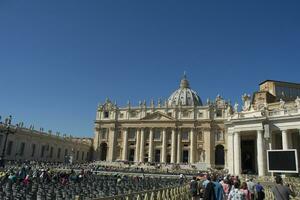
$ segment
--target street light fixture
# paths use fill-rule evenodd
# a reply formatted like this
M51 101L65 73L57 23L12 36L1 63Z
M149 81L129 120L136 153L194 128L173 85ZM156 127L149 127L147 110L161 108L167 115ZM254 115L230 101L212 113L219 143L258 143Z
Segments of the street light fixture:
M14 134L17 130L18 129L13 130L11 126L12 118L11 114L9 117L5 119L4 123L1 123L2 127L2 130L1 128L0 133L4 133L5 135L5 139L4 144L1 155L0 160L0 167L5 167L5 161L4 163L5 159L4 161L5 156L6 148L8 136L10 134Z

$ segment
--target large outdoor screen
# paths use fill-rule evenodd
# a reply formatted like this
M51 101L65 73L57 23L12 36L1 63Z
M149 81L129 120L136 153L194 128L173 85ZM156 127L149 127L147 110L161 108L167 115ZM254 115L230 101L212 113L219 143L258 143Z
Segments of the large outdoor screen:
M267 151L268 165L268 171L270 172L289 173L298 173L298 163L297 150L293 149L289 149L287 150L269 150Z

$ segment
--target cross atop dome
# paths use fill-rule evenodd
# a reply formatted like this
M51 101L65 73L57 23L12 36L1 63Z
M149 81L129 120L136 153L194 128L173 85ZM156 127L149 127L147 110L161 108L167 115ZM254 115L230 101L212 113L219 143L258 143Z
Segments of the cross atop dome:
M186 71L184 71L184 74L182 79L181 80L180 84L180 88L189 88L189 81L187 80Z

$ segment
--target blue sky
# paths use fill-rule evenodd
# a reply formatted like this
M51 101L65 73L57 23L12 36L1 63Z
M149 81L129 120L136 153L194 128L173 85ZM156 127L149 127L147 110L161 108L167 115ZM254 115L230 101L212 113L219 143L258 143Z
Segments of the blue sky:
M37 129L40 127L78 136L93 136L93 124L97 104L104 101L106 97L117 101L119 105L124 105L129 98L134 105L140 100L146 99L148 103L151 99L166 98L179 86L179 81L185 70L192 87L206 103L207 98L215 98L218 93L233 102L239 101L243 93L251 93L258 89L258 84L265 79L272 79L299 82L300 62L300 1L172 1L110 1L100 0L78 1L74 0L24 1L5 0L0 2L0 82L1 88L0 115L5 116L12 114L15 122L24 121L26 125L34 124Z

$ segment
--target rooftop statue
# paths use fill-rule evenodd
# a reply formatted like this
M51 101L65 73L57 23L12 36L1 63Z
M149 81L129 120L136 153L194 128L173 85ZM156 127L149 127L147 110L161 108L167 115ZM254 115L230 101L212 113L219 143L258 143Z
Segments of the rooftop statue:
M284 109L285 107L285 101L282 99L280 99L279 103L280 109Z
M248 93L248 96L246 93L242 96L243 104L244 104L242 108L244 110L242 111L246 111L250 110L251 104L251 97Z
M300 108L300 99L297 95L297 98L295 100L295 104L297 108Z
M238 112L238 108L239 104L236 102L234 105L234 112L237 113Z

